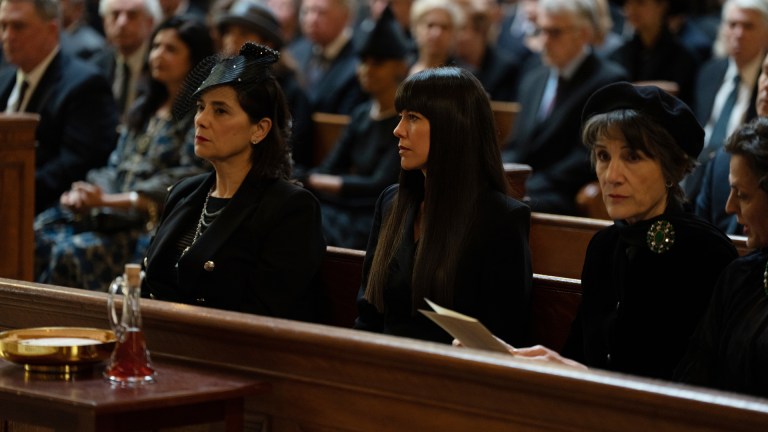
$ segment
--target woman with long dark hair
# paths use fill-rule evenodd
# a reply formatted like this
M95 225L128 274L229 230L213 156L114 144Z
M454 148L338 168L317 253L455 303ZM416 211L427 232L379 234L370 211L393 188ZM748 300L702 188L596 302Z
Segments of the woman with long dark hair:
M448 67L425 70L408 77L398 89L395 106L401 118L394 132L398 138L401 169L399 184L387 188L379 198L365 260L363 281L358 298L359 315L356 321L356 328L422 339L449 342L451 337L416 311L426 305L424 298L477 318L500 337L523 342L527 334L530 302L531 270L529 245L530 209L506 194L507 189L489 100L481 84L471 73L459 68Z

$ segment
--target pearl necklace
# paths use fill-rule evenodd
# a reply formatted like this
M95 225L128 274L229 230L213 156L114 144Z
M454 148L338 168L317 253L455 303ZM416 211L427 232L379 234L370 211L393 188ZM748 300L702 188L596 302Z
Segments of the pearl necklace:
M768 261L767 261L764 269L763 278L763 285L764 291L768 296Z
M210 217L218 214L222 210L212 213L208 213L207 209L208 203L214 189L213 186L208 192L205 199L202 211L200 215L192 241L190 245L184 248L181 254L182 258L201 235L202 226L205 225L207 229L209 223L204 222L206 215Z

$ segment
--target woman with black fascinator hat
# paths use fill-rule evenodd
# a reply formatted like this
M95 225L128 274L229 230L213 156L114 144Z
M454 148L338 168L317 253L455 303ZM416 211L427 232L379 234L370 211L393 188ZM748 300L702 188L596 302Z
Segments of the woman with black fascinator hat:
M187 106L195 103L195 154L213 164L214 172L183 180L171 189L158 229L144 261L146 273L142 293L152 298L291 319L310 320L316 318L312 306L317 304L312 287L325 250L319 204L310 192L290 182L291 166L289 146L290 118L284 96L271 71L279 55L275 50L247 42L238 55L216 61L203 81L188 82Z

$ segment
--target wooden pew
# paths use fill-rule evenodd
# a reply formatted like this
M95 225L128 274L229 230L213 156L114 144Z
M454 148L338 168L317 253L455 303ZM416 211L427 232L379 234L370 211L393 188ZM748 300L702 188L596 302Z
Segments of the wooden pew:
M521 105L517 102L497 101L492 101L490 102L498 134L499 144L502 148L506 144L507 140L513 132L516 119L521 109Z
M270 385L270 391L246 400L246 430L271 432L304 431L394 431L427 430L456 431L663 431L763 431L768 423L768 400L598 371L584 372L534 363L509 356L344 329L142 299L142 315L149 348L154 359L172 359L231 372L246 379L261 379ZM55 325L106 327L106 295L101 293L0 279L0 329Z
M530 240L533 269L534 273L538 273L576 279L580 279L584 258L588 244L592 237L597 231L614 224L608 220L538 213L533 212L531 218L531 229ZM753 250L746 245L746 236L728 235L741 256Z
M532 330L531 340L559 351L563 346L581 300L580 280L538 274L534 274L532 298L533 321L531 326ZM351 328L357 315L355 300L361 285L363 262L366 252L329 246L321 270L324 300L328 314L323 319L323 323L340 327Z
M312 113L313 133L313 162L315 166L321 163L333 148L350 121L350 116L346 115L320 112Z
M0 119L0 240L0 277L32 281L34 269L34 234L33 230L35 166L35 133L39 117L35 114L1 114Z

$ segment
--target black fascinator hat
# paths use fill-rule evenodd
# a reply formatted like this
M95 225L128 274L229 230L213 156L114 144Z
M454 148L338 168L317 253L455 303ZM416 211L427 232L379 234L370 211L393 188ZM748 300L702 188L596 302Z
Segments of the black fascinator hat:
M218 55L210 56L199 63L188 75L174 107L174 116L178 119L185 117L189 112L201 94L210 88L223 85L231 85L239 92L247 92L249 88L256 86L273 77L271 67L279 58L279 52L267 47L249 42L246 42L241 48L237 56L223 58Z

